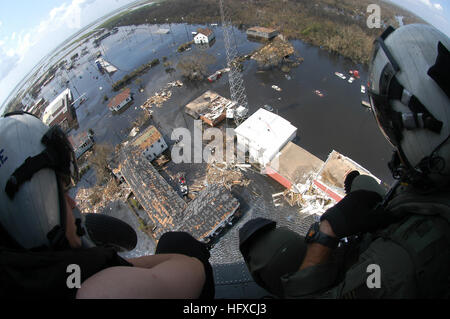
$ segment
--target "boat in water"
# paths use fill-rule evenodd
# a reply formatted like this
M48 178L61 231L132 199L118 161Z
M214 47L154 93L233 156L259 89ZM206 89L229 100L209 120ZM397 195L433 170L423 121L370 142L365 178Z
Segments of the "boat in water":
M315 90L315 94L319 96L320 97L324 97L324 94L319 90Z
M335 75L344 80L346 79L346 75L345 77L344 74L337 72L335 72Z

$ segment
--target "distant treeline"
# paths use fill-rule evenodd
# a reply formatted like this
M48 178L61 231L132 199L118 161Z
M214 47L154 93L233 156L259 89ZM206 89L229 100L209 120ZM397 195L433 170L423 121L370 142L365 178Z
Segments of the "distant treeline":
M117 91L121 89L125 86L129 84L134 78L139 76L146 72L149 69L159 64L161 60L157 59L155 59L150 62L145 64L144 64L135 70L130 73L126 75L120 80L116 82L112 85L113 91Z
M368 5L375 3L380 5L383 24L383 28L389 25L398 26L398 22L394 16L398 15L403 16L403 22L407 24L411 23L424 22L409 12L405 10L379 0L251 0L227 0L226 4L231 14L233 24L242 29L255 25L278 28L288 39L299 39L304 41L350 58L355 62L368 64L370 57L373 40L384 30L368 28L366 24L368 15L367 10ZM111 19L107 25L102 25L111 28L116 26L135 25L150 23L167 23L167 18L170 23L189 23L194 24L217 23L221 21L219 5L217 0L167 0L157 4L132 11L115 19Z

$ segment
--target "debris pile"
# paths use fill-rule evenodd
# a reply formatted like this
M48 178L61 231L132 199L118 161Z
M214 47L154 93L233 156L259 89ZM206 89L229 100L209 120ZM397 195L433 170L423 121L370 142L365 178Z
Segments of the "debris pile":
M75 200L79 209L83 213L99 213L110 203L119 200L125 200L131 191L131 189L125 184L117 185L115 180L111 179L106 186L97 186L92 188L86 189L80 189L77 193Z
M293 46L290 42L285 40L281 37L278 36L271 42L267 44L255 52L251 57L252 59L256 60L259 64L268 66L272 65L274 66L280 63L286 58L294 54L295 50Z
M177 87L182 87L183 83L180 81L176 81L172 82L169 82L164 88L148 99L147 100L141 107L144 111L155 106L159 108L161 108L164 102L165 102L170 99L172 95L172 90L171 92L170 88Z
M241 169L236 166L231 166L224 164L208 164L207 170L206 181L208 185L215 184L222 184L229 190L231 190L232 186L241 186L246 187L250 184L250 180L246 179L243 174Z
M291 190L286 190L282 192L272 195L273 203L275 207L283 206L284 201L292 207L297 206L300 208L300 213L305 214L314 214L321 215L328 209L332 207L335 203L334 201L327 197L309 183L303 185L307 187L301 187L301 185L297 185L297 188L303 189L301 193L295 192ZM309 188L305 185L311 185Z

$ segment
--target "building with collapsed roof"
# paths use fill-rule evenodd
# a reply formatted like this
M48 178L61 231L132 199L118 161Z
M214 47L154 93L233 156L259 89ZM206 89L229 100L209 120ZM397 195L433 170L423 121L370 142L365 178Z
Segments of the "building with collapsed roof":
M196 239L207 243L214 239L227 225L231 223L236 216L240 207L239 201L233 197L231 193L222 185L212 184L198 194L198 196L191 202L183 212L184 218L178 231L183 231L189 233Z
M144 159L136 147L131 146L122 150L120 157L120 162L119 166L123 179L127 182L136 198L147 213L153 225L152 232L154 238L157 242L163 234L170 231L184 231L189 233L198 240L209 242L223 230L227 224L231 223L238 213L240 204L225 187L218 185L211 185L204 190L188 205L148 161Z
M184 218L182 213L185 208L186 203L168 183L164 179L149 162L138 153L134 154L128 150L122 152L122 160L120 166L122 175L124 179L130 187L136 198L147 213L154 226L153 233L154 239L157 240L165 233L176 229L180 227L180 221Z
M147 160L151 162L164 152L168 147L163 137L159 131L154 126L150 126L141 134L134 139L131 144L142 152L142 154Z
M213 127L221 123L226 117L226 110L232 108L237 104L229 100L212 91L208 90L198 98L186 105L185 110L186 113L191 116L195 119L200 119L207 124L212 127Z

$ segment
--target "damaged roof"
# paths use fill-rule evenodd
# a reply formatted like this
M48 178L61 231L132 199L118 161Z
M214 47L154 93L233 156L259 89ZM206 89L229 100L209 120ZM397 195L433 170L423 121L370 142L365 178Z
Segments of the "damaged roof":
M157 242L163 234L170 231L186 231L199 241L211 234L239 209L240 204L224 186L213 184L201 191L194 200L187 204L156 170L150 162L144 159L134 147L128 147L121 152L121 162L120 166L123 177L130 187L138 201L147 213L150 219L156 228L153 232L154 237Z
M231 192L226 189L223 185L216 184L212 184L202 191L198 195L188 206L183 213L184 218L178 231L183 231L189 233L198 240L200 240L208 236L212 233L238 210L240 206L240 204L238 200L232 196Z
M147 213L150 219L156 228L153 233L156 241L165 233L178 228L183 217L182 212L187 204L168 183L164 179L149 162L140 155L128 150L123 150L122 157L126 159L122 161L121 170L124 180L128 183L139 202Z
M153 126L151 126L148 128L132 142L132 145L137 147L142 150L146 149L157 142L158 140L162 138L162 136L158 130Z

